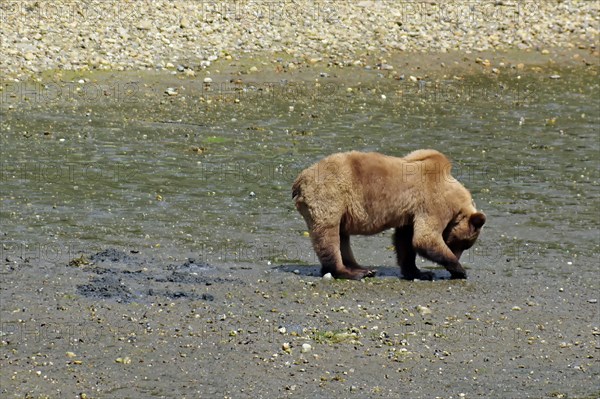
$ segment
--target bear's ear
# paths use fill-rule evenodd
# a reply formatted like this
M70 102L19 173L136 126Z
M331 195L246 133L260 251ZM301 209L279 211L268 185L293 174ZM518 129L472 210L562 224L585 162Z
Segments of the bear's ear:
M472 214L469 219L470 224L476 229L478 229L482 227L485 223L486 221L486 215L480 212L475 212L477 213Z

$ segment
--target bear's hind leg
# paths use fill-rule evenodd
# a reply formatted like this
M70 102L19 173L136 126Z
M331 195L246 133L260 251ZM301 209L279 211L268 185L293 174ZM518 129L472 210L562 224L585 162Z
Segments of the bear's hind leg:
M356 269L365 269L361 267L355 259L350 245L350 236L344 233L340 233L340 247L342 259L344 265L349 268Z
M428 271L424 272L418 269L415 262L416 258L416 253L413 247L412 241L413 237L413 226L403 226L395 229L395 233L393 239L396 252L398 265L400 266L403 279L412 280L416 279L425 280L432 280L434 276L433 272Z
M321 272L322 276L330 272L334 278L349 279L359 280L365 277L370 277L375 274L371 271L363 268L358 269L347 267L343 263L340 243L339 225L334 227L322 228L315 229L311 233L314 249L322 266Z
M372 277L376 275L376 271L363 267L355 260L350 244L350 236L344 233L340 233L340 247L343 264L348 268L353 270L357 270L366 272L365 277Z

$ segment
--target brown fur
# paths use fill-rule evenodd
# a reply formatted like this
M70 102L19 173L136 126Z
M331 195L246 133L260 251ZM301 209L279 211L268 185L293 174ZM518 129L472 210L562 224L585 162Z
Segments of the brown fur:
M466 278L466 273L459 261L462 252L474 244L485 221L485 215L476 210L469 191L452 177L450 161L440 152L433 150L417 150L402 158L388 156L377 153L350 152L333 154L301 172L293 184L292 193L297 209L306 222L315 251L322 265L322 274L330 273L337 278L359 279L374 275L373 271L362 267L355 261L350 245L350 235L371 235L395 227L394 242L403 277L408 279L421 278L432 279L433 273L421 272L415 265L416 253L444 266L454 278Z

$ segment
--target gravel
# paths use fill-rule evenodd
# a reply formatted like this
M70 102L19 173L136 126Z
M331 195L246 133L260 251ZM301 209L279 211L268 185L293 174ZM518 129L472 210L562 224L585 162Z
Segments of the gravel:
M306 63L325 62L335 65L361 65L360 60L362 56L406 52L488 51L510 49L545 51L553 47L597 50L600 4L595 1L501 1L405 2L393 0L363 1L324 0L246 1L112 1L59 1L27 0L0 2L1 22L0 36L3 55L0 59L1 78L26 79L51 69L72 70L137 70L171 68L192 71L207 68L218 59L236 59L251 54L272 57L274 53L299 58Z

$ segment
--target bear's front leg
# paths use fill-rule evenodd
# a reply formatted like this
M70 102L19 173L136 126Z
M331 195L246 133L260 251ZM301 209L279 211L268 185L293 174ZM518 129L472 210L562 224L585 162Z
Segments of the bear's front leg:
M434 273L429 271L422 271L417 267L415 262L416 258L416 252L414 251L412 242L413 238L413 227L409 225L396 228L395 233L393 237L393 241L397 257L397 262L400 267L403 279L409 280L413 280L417 279L422 280L433 280Z
M452 279L467 279L466 271L462 266L454 253L447 246L443 239L441 231L436 231L431 227L436 225L429 219L415 220L413 239L413 247L418 254L445 267L450 273Z
M339 225L326 228L316 228L311 233L311 237L314 249L322 266L321 271L321 276L331 272L333 277L340 279L348 279L359 280L365 277L372 277L376 274L373 271L359 267L357 268L346 267L343 262L340 246L340 234Z

